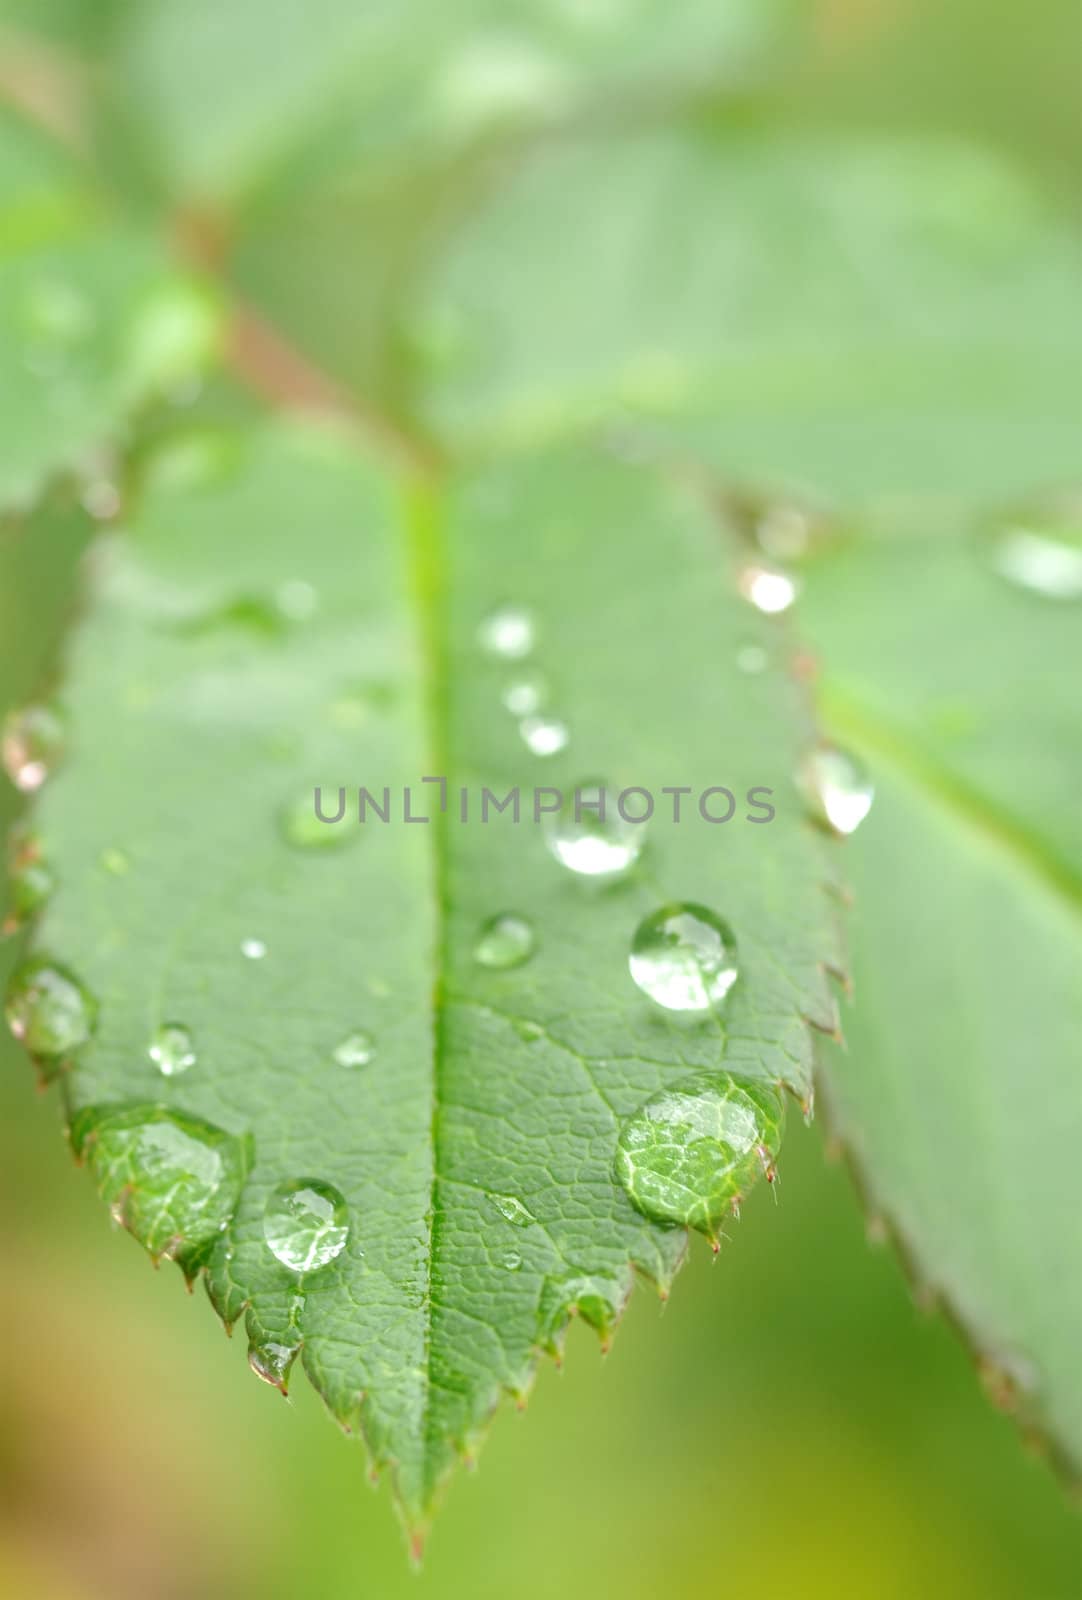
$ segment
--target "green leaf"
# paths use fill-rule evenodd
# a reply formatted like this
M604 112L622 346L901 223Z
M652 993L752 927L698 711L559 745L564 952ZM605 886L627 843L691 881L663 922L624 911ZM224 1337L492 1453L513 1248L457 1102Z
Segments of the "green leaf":
M199 378L215 350L219 335L219 312L207 289L171 265L159 244L140 231L109 221L92 191L54 150L13 119L4 118L0 133L0 357L5 375L3 406L4 447L0 460L0 510L28 506L56 474L71 472L90 478L108 470L108 452L126 438L130 418L144 405L175 393Z
M1017 492L1071 473L1078 454L1076 242L1010 170L962 145L914 141L722 131L708 137L676 133L562 142L537 148L437 256L413 319L413 341L427 361L428 414L456 442L534 438L610 416L653 417L668 442L739 478L839 502L847 512L862 506L901 511L930 498L965 503Z
M1077 737L1077 685L1082 669L1079 600L1056 600L1011 584L994 569L1004 524L974 537L854 544L823 553L809 568L805 618L826 662L823 709L838 739L868 760L877 788L874 806L849 847L856 1002L845 1019L848 1054L828 1050L826 1069L836 1127L850 1149L873 1211L891 1223L925 1292L942 1299L980 1353L994 1395L1040 1429L1076 1468L1082 1460L1082 1394L1076 1336L1082 1315L1082 1201L1077 1154L1082 1124L1082 816L1078 803L1082 774Z
M160 0L152 7L134 7L116 45L117 72L135 120L157 151L163 180L172 190L219 200L234 199L300 149L316 144L338 165L461 144L495 127L551 122L610 98L617 105L636 92L687 90L745 74L778 31L778 7L741 1L718 10L701 0L617 0L616 4L583 5L576 0L523 0L508 17L488 0L462 0L436 9L422 0L352 6L345 0L323 0L303 11L285 0L218 5L217 0Z
M151 1250L206 1269L211 1299L229 1323L245 1314L256 1371L284 1387L296 1353L337 1419L364 1431L376 1463L391 1466L409 1524L420 1527L455 1456L469 1453L502 1391L521 1393L575 1308L608 1338L638 1270L664 1291L686 1247L673 1187L695 1177L707 1203L686 1218L715 1236L723 1210L774 1157L782 1085L807 1101L812 1067L808 1027L836 1027L828 970L840 966L829 850L806 822L790 776L806 729L784 626L737 598L732 549L701 501L684 486L591 452L546 455L409 496L412 537L405 537L402 496L337 433L278 428L249 433L240 453L203 483L151 474L132 532L98 544L89 611L74 636L62 695L69 726L67 754L43 787L32 825L58 883L34 934L35 961L59 965L85 988L89 1042L69 1056L50 1050L79 1146L117 1214ZM629 974L630 943L642 918L677 901L707 938L720 916L735 936L739 975L724 1005L699 1019L655 1007ZM649 788L658 802L640 859L623 879L600 884L561 865L530 809L533 787ZM501 697L527 686L570 734L563 750L533 754ZM529 661L489 654L477 637L507 639L505 607L528 608L537 641ZM730 823L703 821L698 794L724 784L736 797ZM357 785L390 799L392 821L356 822ZM335 827L312 820L313 784L332 814L337 785L348 787L349 814ZM520 784L522 816L479 812L483 788L501 797ZM775 818L757 826L747 790L771 789ZM663 786L687 785L679 825ZM751 644L764 671L741 673L737 655ZM447 776L447 813L423 778ZM522 616L510 615L513 648L528 642ZM650 961L653 932L635 946Z

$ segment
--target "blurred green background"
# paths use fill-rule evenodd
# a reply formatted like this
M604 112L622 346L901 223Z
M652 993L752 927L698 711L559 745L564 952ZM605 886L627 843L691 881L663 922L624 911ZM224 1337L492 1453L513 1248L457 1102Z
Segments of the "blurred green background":
M410 1572L386 1492L368 1489L360 1447L339 1435L299 1375L288 1404L246 1372L242 1341L230 1346L200 1291L189 1301L173 1268L155 1274L132 1241L116 1233L64 1149L56 1104L34 1093L30 1068L6 1038L0 1045L0 1208L8 1369L0 1403L0 1593L18 1600L296 1600L381 1600L401 1594L460 1600L567 1594L700 1597L729 1594L977 1600L1063 1600L1079 1591L1079 1531L1060 1486L983 1396L970 1359L940 1317L917 1310L891 1251L869 1247L848 1175L824 1162L820 1129L792 1128L784 1152L779 1203L757 1193L715 1267L697 1247L664 1315L646 1290L637 1294L611 1354L602 1361L589 1329L572 1329L565 1371L543 1370L526 1415L501 1414L476 1472L458 1477L420 1575ZM1077 90L1082 40L1071 0L1043 0L1020 14L966 0L820 0L787 7L772 80L778 113L819 123L961 129L1013 151L1054 188L1075 183L1082 137ZM30 548L24 530L0 528L0 697L4 710L36 689L70 591L74 547ZM62 0L0 0L0 89L16 100L28 56L58 46L68 60L93 59L117 6ZM16 812L5 793L0 823Z

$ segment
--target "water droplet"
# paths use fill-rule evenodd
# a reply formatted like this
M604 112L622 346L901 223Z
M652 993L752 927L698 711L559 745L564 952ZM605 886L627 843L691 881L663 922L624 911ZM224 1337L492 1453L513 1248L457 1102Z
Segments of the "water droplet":
M548 756L561 752L567 745L570 737L567 725L556 717L538 715L523 718L519 725L519 731L524 742L532 753L539 756Z
M502 691L501 700L506 709L518 717L530 716L539 712L548 699L548 686L545 679L538 673L523 673L508 683Z
M100 859L102 867L113 876L125 876L130 869L130 860L124 851L114 847L110 847L103 850Z
M295 1343L287 1343L271 1340L250 1344L248 1352L248 1363L254 1374L280 1391L284 1396L288 1391L289 1373L301 1347L299 1338Z
M515 1251L506 1251L501 1258L501 1263L506 1270L515 1271L521 1269L523 1263L521 1254Z
M526 1228L535 1222L535 1218L522 1201L513 1195L492 1193L488 1198L499 1213L506 1221L519 1228Z
M771 502L760 511L755 524L756 539L763 551L774 560L788 561L798 558L806 552L810 541L813 523L811 515L800 507L782 502Z
M702 1013L723 1002L738 974L735 936L727 924L711 910L695 903L676 903L659 908L640 923L633 938L629 967L634 981L643 992L664 1009L689 1013Z
M694 1079L651 1096L624 1124L617 1139L616 1174L635 1206L652 1220L691 1226L715 1240L721 1221L761 1175L772 1177L784 1121L783 1097L771 1085L724 1075L709 1079Z
M503 913L492 918L484 924L474 948L474 958L480 965L492 969L506 969L516 967L527 961L535 949L535 937L532 925L523 917L510 913Z
M235 1136L208 1122L155 1105L89 1108L77 1113L71 1128L74 1153L85 1158L112 1213L154 1256L176 1259L190 1276L231 1221L252 1157L251 1139Z
M792 605L797 593L797 582L789 575L778 569L755 564L745 567L738 579L740 591L759 611L768 614L782 613Z
M88 1042L94 1031L97 1019L97 1003L82 983L65 967L44 957L30 959L15 971L9 984L5 1012L11 1033L23 1043L32 1055L43 1060L56 1060L69 1054Z
M4 932L13 932L39 911L57 887L55 874L49 865L38 857L14 859L9 872L10 886L10 917L4 928Z
M267 954L267 946L262 940L255 938L246 938L241 942L240 949L242 954L246 959L255 961L264 959Z
M345 1036L335 1048L333 1052L333 1059L340 1066L350 1068L365 1066L372 1060L374 1048L371 1036L364 1031L358 1030Z
M116 485L107 479L94 479L84 487L81 497L81 503L84 509L93 519L103 521L110 520L118 514L121 504L120 492Z
M321 1180L304 1178L282 1183L273 1192L268 1200L264 1218L264 1234L270 1250L283 1265L299 1273L311 1272L325 1266L339 1256L345 1247L349 1236L348 1209L343 1195L332 1185Z
M290 621L304 621L313 617L318 607L318 596L313 584L303 580L295 579L280 584L275 592L275 602L280 612Z
M527 1043L535 1043L544 1037L544 1028L539 1024L529 1019L516 1019L513 1024L514 1028L520 1039Z
M4 768L15 787L26 794L40 788L62 754L65 735L64 723L57 709L40 704L9 714L5 722L2 740L2 756Z
M531 614L522 607L506 606L498 609L485 618L478 631L478 640L483 650L491 655L510 660L523 659L531 653L535 640L535 627Z
M869 813L874 797L874 785L864 765L846 751L831 745L820 745L808 753L801 766L798 778L799 785L816 817L841 835L851 834Z
M579 784L565 799L559 812L545 814L545 842L555 858L574 873L599 879L615 879L629 871L641 853L645 830L644 825L626 821L618 812L615 795L601 782Z
M767 652L762 646L755 644L745 644L739 648L736 659L738 670L747 675L759 675L766 669L768 662Z
M1018 526L1010 529L997 540L993 554L993 565L1001 575L1017 586L1046 598L1057 600L1077 600L1082 598L1082 547L1056 534Z
M317 815L315 790L308 790L285 808L280 819L282 833L287 842L295 848L303 850L334 850L360 836L361 829L352 827L344 815L336 820L323 820ZM325 818L334 819L338 817L340 795L338 786L322 785L319 790L321 810Z
M197 1060L189 1031L182 1024L168 1023L159 1027L154 1036L148 1050L149 1057L163 1075L169 1077L178 1075L188 1070Z

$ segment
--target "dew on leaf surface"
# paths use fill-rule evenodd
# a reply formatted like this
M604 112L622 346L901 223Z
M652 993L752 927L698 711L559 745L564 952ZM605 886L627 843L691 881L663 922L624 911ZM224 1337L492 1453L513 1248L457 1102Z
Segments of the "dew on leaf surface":
M801 764L798 776L799 785L814 815L837 833L847 835L853 833L867 815L874 799L874 785L864 764L847 751L831 745L820 745L808 753Z
M478 639L482 649L488 654L505 660L520 660L528 656L533 649L535 640L535 626L531 613L524 608L513 606L504 606L490 613L482 622L478 631Z
M165 1077L177 1076L187 1071L197 1061L190 1031L183 1025L175 1022L162 1024L155 1032L148 1050L149 1058Z
M264 1217L264 1235L271 1252L283 1265L299 1273L314 1271L329 1264L343 1252L349 1236L348 1209L344 1197L337 1188L322 1179L300 1178L279 1184L268 1199Z
M1 749L4 769L15 787L26 794L39 789L55 766L63 753L65 734L63 720L54 707L35 705L10 713L4 724Z
M527 961L535 950L536 939L532 924L525 918L513 913L502 913L487 921L481 929L473 950L474 958L479 965L496 970L514 968Z
M647 1100L621 1127L617 1142L616 1175L636 1208L653 1221L691 1226L715 1240L722 1220L762 1174L772 1179L784 1121L782 1094L768 1084L721 1074L664 1089Z
M11 977L4 1010L10 1030L34 1057L44 1060L57 1060L86 1044L95 1030L98 1008L95 998L70 970L47 957L36 957L22 964Z
M567 725L558 718L546 715L531 715L523 718L519 724L519 731L523 741L532 754L544 757L554 755L565 749L571 736Z
M680 902L658 908L641 921L633 937L629 961L630 974L641 991L665 1010L695 1014L704 1013L724 1002L738 975L735 936L727 923L710 909L696 903Z
M615 879L628 872L640 855L644 840L644 824L627 821L618 811L615 798L601 782L579 784L566 796L559 812L546 814L544 832L546 845L557 860L575 874L600 879Z

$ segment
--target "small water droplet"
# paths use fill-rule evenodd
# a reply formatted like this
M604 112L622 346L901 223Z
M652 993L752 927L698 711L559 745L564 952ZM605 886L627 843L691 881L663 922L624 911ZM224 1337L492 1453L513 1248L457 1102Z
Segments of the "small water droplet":
M544 1028L539 1024L529 1019L517 1019L514 1023L515 1031L523 1042L530 1043L535 1043L544 1037Z
M523 608L515 606L506 606L498 609L485 618L478 631L478 640L483 650L488 654L508 660L519 660L529 655L534 647L535 639L535 626L531 614Z
M349 1234L348 1209L343 1195L332 1185L321 1180L303 1178L279 1184L268 1200L264 1218L264 1234L270 1250L283 1265L299 1273L311 1272L325 1266L339 1256L346 1246Z
M568 744L570 735L567 725L558 718L542 715L524 717L519 724L519 732L525 744L533 754L544 757L556 754L563 750Z
M521 1269L523 1263L521 1254L515 1251L506 1251L501 1258L501 1263L506 1270L515 1271Z
M88 1108L76 1114L71 1127L73 1150L85 1158L113 1215L157 1258L163 1256L179 1261L190 1277L233 1218L241 1187L252 1162L251 1139L236 1136L202 1119L152 1105Z
M622 1126L618 1138L615 1173L635 1206L652 1220L694 1227L714 1239L734 1200L739 1200L762 1174L770 1177L785 1121L782 1096L770 1085L725 1074L708 1079L700 1078L663 1090L646 1101Z
M246 938L241 942L240 949L242 954L246 959L255 961L264 959L267 954L267 946L262 940L255 938Z
M759 675L766 669L768 662L767 652L762 646L755 644L745 644L738 649L736 658L738 670L747 675Z
M576 874L597 879L615 879L627 873L641 855L646 826L626 821L618 812L615 795L600 781L578 784L567 796L559 812L546 814L544 834L547 846L557 860Z
M313 585L305 580L293 579L280 584L275 592L275 602L280 612L291 621L305 621L314 616L318 608L318 594Z
M539 712L548 699L548 686L546 680L538 673L523 673L509 682L502 691L501 700L506 709L518 717L530 716Z
M5 720L2 741L2 758L5 771L16 788L25 793L31 793L39 789L63 753L65 734L64 723L58 711L51 706L39 705L11 713Z
M874 799L874 785L864 765L848 752L832 745L820 745L808 753L799 769L798 782L815 816L840 835L852 834L867 815Z
M283 1394L287 1393L290 1370L301 1348L299 1338L295 1344L269 1340L251 1344L248 1351L248 1364L256 1376L279 1390Z
M338 1065L348 1068L354 1068L367 1065L371 1062L374 1051L373 1040L369 1034L360 1029L345 1036L335 1048L333 1052L333 1059Z
M125 876L130 869L130 859L124 851L115 847L109 847L102 851L100 858L101 865L111 876Z
M196 1057L190 1033L182 1024L168 1023L160 1026L154 1035L148 1050L150 1059L164 1076L170 1077L184 1073L195 1063Z
M66 1056L88 1042L94 1031L97 1019L97 1002L85 987L66 967L45 957L37 957L17 968L10 981L6 1000L5 1013L12 1034L23 1043L32 1055L43 1060L54 1060Z
M115 517L120 510L121 498L118 487L106 478L92 480L86 484L80 497L83 508L95 520L106 521Z
M641 921L634 936L629 961L630 974L640 989L664 1009L688 1013L703 1013L724 1001L738 974L735 937L728 924L706 907L693 903L677 903L661 907Z
M282 834L290 845L299 850L331 850L339 848L360 836L361 829L351 826L347 817L343 816L335 820L323 820L316 812L316 793L314 789L306 791L281 812L280 823ZM319 805L324 817L331 819L338 817L340 795L338 786L321 785L319 789Z
M474 948L474 958L480 965L492 969L506 969L516 967L527 961L535 949L535 937L532 924L523 917L510 913L501 913L484 924Z
M993 565L998 573L1018 587L1052 600L1077 600L1082 598L1082 547L1057 534L1018 526L1005 531L996 542L993 553Z
M56 878L52 868L37 856L26 858L15 857L10 868L10 916L4 927L4 932L13 932L38 912L55 890Z
M488 1197L494 1207L506 1221L519 1228L526 1228L535 1222L535 1217L515 1195L492 1193Z
M771 502L761 509L755 524L756 539L764 553L775 560L786 561L797 559L806 553L811 537L813 522L809 512L795 505L782 502Z
M778 569L755 564L745 567L738 579L740 591L758 610L766 614L778 614L787 610L796 598L798 586L794 578Z

